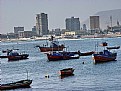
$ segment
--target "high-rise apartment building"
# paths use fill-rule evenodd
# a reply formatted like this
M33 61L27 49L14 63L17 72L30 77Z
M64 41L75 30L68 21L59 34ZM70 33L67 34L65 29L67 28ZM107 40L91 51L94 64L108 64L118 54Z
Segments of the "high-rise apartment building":
M48 18L47 14L43 13L39 14L37 14L36 17L36 31L37 35L42 36L43 35L47 35L49 33L48 28Z
M100 25L99 16L90 16L90 29L93 30L99 30L100 29Z
M66 29L72 31L80 30L80 23L79 18L76 18L72 17L70 18L66 18L65 23L66 21Z

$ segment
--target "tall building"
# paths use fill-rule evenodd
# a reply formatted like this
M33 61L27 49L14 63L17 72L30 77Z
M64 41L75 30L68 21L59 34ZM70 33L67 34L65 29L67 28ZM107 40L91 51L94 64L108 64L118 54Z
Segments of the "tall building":
M100 25L99 16L90 16L90 29L93 30L99 30L100 29Z
M19 31L24 31L24 27L14 27L14 33L17 34L18 34Z
M66 29L70 31L73 31L80 30L80 23L79 18L76 18L72 17L70 18L66 18L65 23L66 21Z
M36 17L36 31L37 35L42 36L43 35L47 35L49 33L48 28L48 18L47 14L43 13L39 14L37 14Z

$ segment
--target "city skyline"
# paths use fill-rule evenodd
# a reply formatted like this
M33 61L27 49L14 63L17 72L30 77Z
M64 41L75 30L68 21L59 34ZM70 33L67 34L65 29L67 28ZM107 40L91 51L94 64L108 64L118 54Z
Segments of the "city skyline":
M121 9L121 4L120 6L121 0L116 0L118 1L112 0L104 0L106 1L98 0L61 0L0 0L0 14L1 12L0 19L0 33L4 33L13 32L14 28L14 27L18 26L22 27L21 26L25 27L25 30L31 30L34 25L35 27L36 23L36 14L40 13L44 13L48 14L48 20L49 30L56 28L65 28L65 19L73 16L75 17L79 17L81 22L85 21L91 15L93 15L98 12L101 11L116 9ZM81 26L82 28L82 25Z

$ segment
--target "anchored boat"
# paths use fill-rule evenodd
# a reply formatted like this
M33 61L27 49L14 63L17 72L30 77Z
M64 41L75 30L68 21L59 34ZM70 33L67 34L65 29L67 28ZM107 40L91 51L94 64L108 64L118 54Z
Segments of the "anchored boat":
M49 38L50 44L48 47L48 41L47 44L43 44L43 46L38 46L38 45L35 47L39 47L41 53L42 52L55 51L61 51L66 47L62 44L60 45L58 41L55 39L54 38L52 35L50 39Z
M78 52L68 52L62 51L64 52L55 52L47 53L48 60L51 61L65 60L74 59L79 59L80 56L79 56Z
M16 51L12 50L7 53L7 57L9 61L18 60L27 59L29 55L30 54L24 54L26 53L21 54Z
M5 84L0 84L0 90L7 90L19 88L29 88L31 83L32 83L32 80L26 79L28 80L23 80L11 83Z
M72 68L65 68L67 69L63 69L59 71L60 76L68 76L73 75L74 69Z
M105 46L107 46L107 43L105 42L100 45L104 46L104 50L100 52L95 52L92 57L93 57L94 63L106 62L111 61L116 61L117 53L116 52L112 52L109 50L107 49L109 48L105 49ZM112 49L111 47L110 49Z

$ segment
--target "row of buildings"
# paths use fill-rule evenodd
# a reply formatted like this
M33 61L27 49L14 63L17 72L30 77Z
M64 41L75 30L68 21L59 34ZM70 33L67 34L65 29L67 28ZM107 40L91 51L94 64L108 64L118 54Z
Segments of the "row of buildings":
M100 34L98 33L105 33L101 31L100 26L100 17L98 16L90 16L90 30L87 30L86 23L85 25L84 23L82 28L80 28L80 22L79 18L72 17L70 18L66 18L65 21L66 28L65 29L61 29L57 28L58 29L52 29L52 31L49 31L48 26L48 15L44 13L39 13L41 14L36 14L36 23L34 27L33 26L32 31L25 31L24 27L14 27L14 33L11 33L7 34L7 38L29 38L33 36L42 36L52 34L59 36L62 34L69 35L89 35L89 34L91 35L96 33ZM115 30L116 29L120 30L121 33L121 27L119 23L116 25L118 26L112 27L113 26L109 27L108 28L106 32L107 34L107 31L111 31L111 29ZM0 37L2 36L4 39L5 35L4 35L0 35Z

